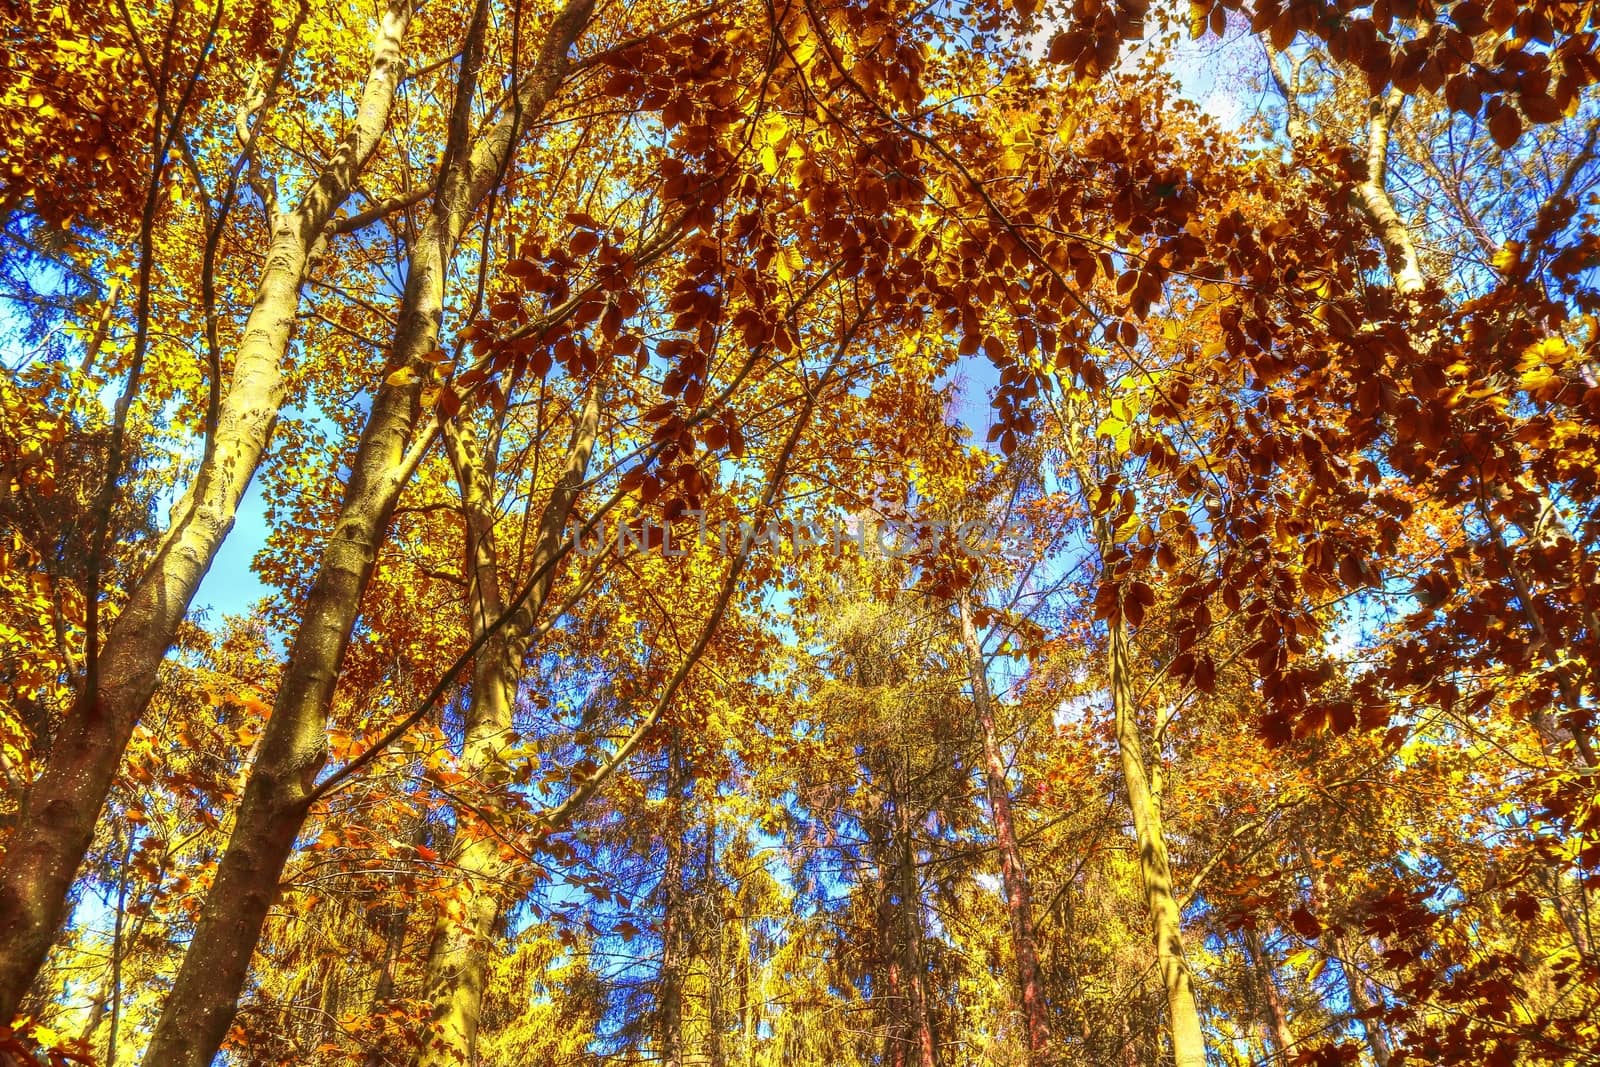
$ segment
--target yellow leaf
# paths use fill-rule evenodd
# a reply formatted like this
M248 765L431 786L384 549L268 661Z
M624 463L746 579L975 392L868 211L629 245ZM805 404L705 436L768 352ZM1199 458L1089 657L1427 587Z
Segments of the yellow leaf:
M1108 417L1100 422L1095 431L1096 437L1108 436L1114 438L1126 430L1125 424L1121 419L1114 417Z
M1522 373L1520 385L1526 390L1535 390L1558 381L1558 376L1551 368L1544 366L1539 366Z
M1096 429L1096 437L1111 437L1118 452L1126 452L1131 440L1132 427L1120 418L1113 416L1102 421Z
M781 251L774 261L776 272L780 280L784 282L789 282L802 265L802 260L798 251L791 247Z
M760 143L776 147L783 140L787 133L788 126L782 115L774 111L768 111L763 113L759 121L757 137Z
M1533 347L1533 351L1546 363L1552 366L1559 366L1567 361L1574 354L1572 349L1565 339L1557 337L1550 337L1541 341Z

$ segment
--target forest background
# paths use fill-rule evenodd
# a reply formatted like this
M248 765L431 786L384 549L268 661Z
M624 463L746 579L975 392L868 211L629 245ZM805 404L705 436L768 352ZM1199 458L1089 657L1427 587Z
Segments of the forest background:
M0 324L0 1059L22 1064L454 1064L875 1065L1600 1063L1600 761L1593 736L1600 693L1600 291L1600 13L1592 3L1432 0L1050 0L921 4L888 0L367 0L350 7L212 0L9 0L0 10ZM935 537L893 554L774 541L695 544L704 522L1006 528L998 551L964 552ZM684 553L642 535L589 554L571 537L649 518Z

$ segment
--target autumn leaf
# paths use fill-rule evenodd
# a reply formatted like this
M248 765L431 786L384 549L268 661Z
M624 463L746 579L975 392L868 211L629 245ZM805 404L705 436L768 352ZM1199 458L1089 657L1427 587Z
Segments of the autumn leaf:
M1489 128L1496 144L1503 149L1508 149L1514 146L1521 137L1522 129L1521 117L1515 109L1507 103L1502 101L1497 105L1492 101L1489 110Z

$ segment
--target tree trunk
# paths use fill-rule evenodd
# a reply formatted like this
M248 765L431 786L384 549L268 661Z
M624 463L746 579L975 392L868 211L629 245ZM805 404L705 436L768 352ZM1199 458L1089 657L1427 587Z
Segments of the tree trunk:
M1391 87L1383 98L1371 101L1368 126L1368 179L1356 187L1357 199L1373 232L1385 249L1393 290L1402 299L1414 296L1428 285L1411 228L1401 219L1387 186L1387 162L1392 130L1407 97L1398 87ZM1568 732L1584 767L1593 770L1600 762L1580 709L1583 703L1582 686L1563 670L1556 678L1570 721L1560 725L1547 709L1537 709L1530 716L1548 751L1557 751ZM1547 664L1554 669L1564 654L1549 634L1528 581L1508 550L1495 515L1484 505L1482 516L1490 530L1492 543L1514 587L1522 613ZM1530 536L1536 536L1541 522L1549 522L1551 534L1570 536L1547 487L1536 483L1527 473L1518 474L1513 481L1531 504L1512 520ZM1511 485L1498 481L1480 486L1480 492L1501 501L1512 500L1515 494ZM1426 353L1436 345L1439 336L1435 328L1422 336L1418 350ZM1508 390L1511 386L1495 373L1489 383Z
M972 617L970 593L963 593L958 601L962 637L973 694L973 700L982 733L986 772L985 780L1000 857L1002 878L1016 964L1020 998L1026 1024L1030 1067L1040 1067L1051 1061L1048 1009L1041 977L1032 911L1031 887L1012 819L1007 772L998 737L984 659Z
M1119 1054L1123 1067L1139 1067L1138 1056L1135 1046L1135 1039L1129 1027L1126 1014L1120 1016L1120 1039Z
M1387 188L1387 162L1391 129L1405 100L1405 92L1392 87L1384 97L1374 99L1371 104L1368 128L1368 178L1355 188L1355 197L1384 249L1394 289L1403 297L1420 292L1426 284L1415 242L1409 229L1400 218Z
M475 836L456 859L467 898L461 918L442 911L436 919L425 969L425 991L431 1002L430 1031L415 1059L416 1067L453 1067L472 1060L489 956L489 942L505 896L499 885L514 866L502 857L498 839L486 833ZM550 569L515 618L487 639L475 662L461 763L461 773L491 789L502 784L504 763L501 752L507 744L531 626L547 600L555 575ZM495 506L492 475L494 455L479 451L464 420L445 429L446 447L458 475L468 533L469 579L469 631L475 640L507 610L500 587L494 531ZM535 573L549 567L586 474L597 437L605 383L603 374L596 379L572 437L564 470L541 516L530 570Z
M668 825L665 837L666 859L662 882L663 919L662 926L662 958L657 997L657 1022L659 1051L662 1067L682 1067L684 1059L683 1023L683 1003L687 937L687 900L683 885L686 818L684 790L687 777L679 738L674 737L669 749L668 762L667 802L669 806Z
M1374 1060L1378 1067L1388 1067L1392 1054L1379 1022L1368 1014L1374 1007L1364 988L1364 978L1359 969L1352 960L1343 937L1330 929L1328 933L1330 944L1339 963L1349 1001L1355 1012L1361 1016L1361 1024Z
M724 1039L727 1023L724 995L726 953L729 924L722 920L721 908L723 900L722 889L717 877L717 843L716 793L714 786L709 792L707 800L706 836L701 872L700 903L706 910L703 920L705 928L716 931L714 943L710 946L707 973L707 1009L708 1031L706 1061L710 1067L727 1067Z
M1259 936L1254 930L1246 928L1242 934L1249 965L1257 976L1266 1016L1265 1021L1273 1046L1273 1061L1281 1064L1287 1064L1295 1044L1275 978L1274 969Z
M386 1010L394 996L399 957L405 941L406 923L406 913L403 908L385 908L381 922L384 939L384 952L378 969L377 978L369 1003L369 1011L373 1014ZM369 1048L363 1060L364 1067L383 1067L391 1061L382 1048Z
M907 787L895 801L897 824L896 844L900 923L906 983L919 1067L938 1067L937 1043L931 1018L922 941L921 896L916 866L910 814L906 796L909 792L909 781Z
M109 1008L112 1022L104 1061L107 1067L115 1067L120 1016L120 1002L122 989L121 964L126 953L124 933L131 856L135 845L134 836L130 833L124 846L119 867L110 958L106 976L91 1008L90 1016L83 1028L80 1040L84 1045L92 1047L94 1037Z
M344 505L323 555L320 571L311 589L284 675L239 807L234 828L191 943L145 1058L151 1066L208 1065L227 1032L261 926L277 893L278 880L306 815L316 778L326 759L326 714L363 592L401 487L411 469L405 458L420 408L420 379L403 385L386 385L379 391L353 465Z
M148 1067L208 1067L235 1014L253 950L314 793L316 777L326 760L326 717L359 604L400 493L421 455L411 441L421 413L420 395L440 333L447 263L472 215L495 186L519 131L540 115L566 73L571 45L587 24L593 0L571 0L553 22L533 74L518 87L519 103L469 149L464 129L475 88L477 61L464 57L450 139L441 166L441 182L427 229L412 249L388 376L378 389L352 465L344 501L307 600L289 661L237 814L235 828L219 865L193 939L145 1056ZM477 19L473 37L482 38L482 21ZM469 39L467 53L480 50Z
M431 1003L429 1027L413 1062L420 1067L473 1063L494 925L502 907L502 890L498 883L512 867L501 855L500 841L461 812L456 824L473 827L454 860L463 877L459 890L447 903L460 905L459 913L448 906L437 912L425 967L424 994ZM513 710L520 677L520 655L514 658L502 631L489 637L475 661L461 760L461 772L487 790L502 784L504 762L501 753L513 724ZM469 633L477 640L503 611L493 533L494 505L489 467L493 457L478 458L472 441L456 427L446 428L446 445L458 474L467 528Z
M877 970L874 976L874 998L883 1004L884 1044L882 1062L889 1067L906 1067L912 1042L909 1005L901 963L900 939L889 872L894 866L882 800L864 819L875 869L875 918L877 945Z
M55 738L47 765L29 791L0 868L0 996L0 1021L11 1019L44 959L66 911L68 891L92 839L99 813L135 727L154 693L158 670L200 584L234 522L237 506L261 461L286 394L281 363L293 333L300 293L311 252L336 209L344 203L383 134L403 66L399 50L412 13L408 0L397 0L381 17L373 46L373 59L351 133L293 212L277 217L257 294L244 328L226 396L222 399L212 448L178 506L155 558L134 584L98 655L98 684L81 692Z
M478 830L456 858L464 873L460 913L442 909L435 923L426 966L424 994L432 1004L427 1034L413 1062L420 1066L475 1064L475 1046L495 925L501 909L501 896L498 887L477 882L471 877L505 866L499 857L499 841L491 834Z
M531 569L543 573L526 603L512 615L503 648L499 654L504 678L515 679L533 632L531 626L550 594L554 571L545 566L558 551L568 517L585 480L588 461L597 438L599 416L610 365L606 364L598 375L569 446L567 465L542 515ZM561 826L605 781L605 775L625 761L659 719L713 635L733 594L750 549L742 549L726 575L714 609L685 660L667 684L653 711L614 752L609 760L563 802L543 813L546 827ZM458 1017L475 1028L482 992L482 954L464 956L464 965L455 967L447 954L451 939L436 937L429 967L437 961L437 973L449 979L430 984L436 998L436 1017ZM790 456L814 408L810 399L802 407L764 493L761 510L770 508L785 477ZM494 589L492 557L477 551L473 571L477 590L486 595ZM498 860L485 851L467 854L460 864L469 875L493 871ZM474 912L466 937L481 928L485 937L493 925L494 911ZM493 513L486 507L474 526L486 534L477 541L479 547L489 545L487 520ZM472 1033L461 1028L465 1053L469 1057ZM455 457L468 455L455 449L461 439L447 435ZM453 1066L462 1060L452 1056L442 1061ZM444 1016L438 1015L443 998L450 998L443 1008ZM509 695L506 721L509 727Z
M754 967L750 962L752 936L748 920L741 919L742 936L737 943L737 980L739 987L738 1021L743 1053L743 1067L754 1067L757 1054L756 1036L760 1013L756 998Z
M1109 662L1116 736L1139 850L1139 866L1157 954L1158 965L1168 1001L1175 1067L1204 1067L1206 1056L1204 1038L1193 989L1192 976L1184 957L1181 929L1181 912L1175 898L1161 815L1151 798L1134 703L1132 672L1126 627L1120 615L1110 623Z

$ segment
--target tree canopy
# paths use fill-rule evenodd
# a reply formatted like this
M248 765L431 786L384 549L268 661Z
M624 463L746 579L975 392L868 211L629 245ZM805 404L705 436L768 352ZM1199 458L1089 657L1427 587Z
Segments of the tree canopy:
M1591 3L1493 0L1015 0L1006 4L839 0L363 0L351 5L7 0L0 15L0 817L0 1065L418 1067L653 1063L667 1067L1600 1064L1600 14Z

